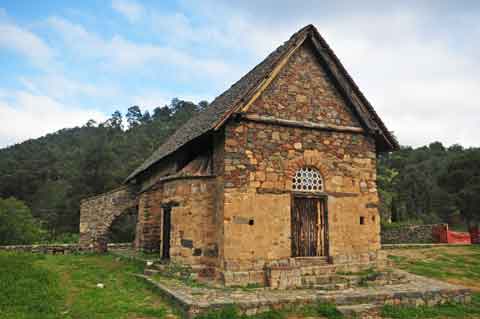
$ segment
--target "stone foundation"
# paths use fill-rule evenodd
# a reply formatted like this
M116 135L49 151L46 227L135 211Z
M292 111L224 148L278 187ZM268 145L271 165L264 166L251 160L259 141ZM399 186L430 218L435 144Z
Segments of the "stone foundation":
M0 251L15 252L33 253L54 254L68 254L86 252L91 252L92 249L79 244L40 244L36 245L20 245L0 246ZM111 249L130 249L133 247L132 243L111 243L106 246Z
M329 257L312 257L288 258L276 260L268 262L260 261L251 265L246 270L244 265L229 266L229 270L217 270L219 273L218 279L226 286L246 286L250 285L267 286L273 289L283 289L300 288L305 286L304 276L319 276L334 275L338 272L348 273L349 272L357 272L372 268L379 269L385 268L387 261L385 252L381 251L372 252L355 255L340 255Z
M461 287L406 273L400 272L401 276L406 276L406 281L381 282L373 286L331 290L309 289L299 289L279 290L263 288L249 289L230 289L209 287L201 288L195 288L187 286L177 281L158 279L154 280L145 276L141 276L160 293L172 301L186 318L193 318L199 314L231 305L235 305L239 309L240 313L250 315L271 310L276 310L287 307L298 307L315 303L332 303L340 307L345 307L359 305L367 305L371 308L379 308L384 305L423 306L431 306L448 303L471 303L471 291Z

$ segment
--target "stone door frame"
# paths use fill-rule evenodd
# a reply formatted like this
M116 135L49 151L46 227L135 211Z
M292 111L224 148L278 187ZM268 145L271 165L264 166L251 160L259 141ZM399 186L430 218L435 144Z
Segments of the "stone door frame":
M295 198L303 198L318 199L318 206L317 208L319 212L318 214L319 224L321 224L322 213L323 211L323 228L318 230L317 238L321 239L321 247L317 245L317 254L315 257L329 257L329 238L328 205L328 195L323 192L291 192L291 205L290 210L293 215L294 203ZM290 237L291 241L292 252L291 253L293 258L308 258L308 256L293 256L293 242L294 238L293 233L293 220L291 220L291 229L292 233Z

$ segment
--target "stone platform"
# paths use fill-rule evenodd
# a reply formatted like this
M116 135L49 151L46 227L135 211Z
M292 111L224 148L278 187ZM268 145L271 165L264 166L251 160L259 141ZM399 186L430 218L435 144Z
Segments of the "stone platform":
M152 285L162 294L171 300L187 318L193 318L200 313L230 305L235 305L241 313L249 315L274 309L299 306L318 302L335 304L339 309L348 311L355 308L366 309L379 308L386 304L412 306L419 306L423 305L432 306L449 302L466 303L471 302L471 291L465 288L395 270L395 272L407 278L405 283L370 286L330 290L325 290L316 288L310 289L296 289L282 290L266 288L240 288L212 287L205 285L192 284L188 285L176 279L166 278L157 275L151 277L143 275L137 275Z

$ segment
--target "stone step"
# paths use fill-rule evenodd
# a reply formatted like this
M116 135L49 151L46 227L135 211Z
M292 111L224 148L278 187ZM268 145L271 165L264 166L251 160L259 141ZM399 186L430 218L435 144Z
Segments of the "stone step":
M326 265L306 266L304 266L300 267L300 271L302 276L307 275L315 275L319 276L326 275L330 275L335 273L337 268L333 265L330 265L326 264Z
M195 276L203 278L210 278L212 279L214 275L214 269L210 267L210 268L203 265L193 265L189 267L184 269L186 273L196 274L195 275ZM156 262L153 264L146 268L149 269L156 271L156 273L164 273L166 272L171 273L172 271L169 264L164 262ZM183 272L182 268L179 268L178 271L177 276L181 272Z
M357 285L362 279L358 276L347 276L325 275L320 276L314 275L308 275L306 276L302 276L302 285L307 286L327 284L348 284L349 286L353 285Z
M373 304L357 304L355 305L348 305L338 306L337 309L343 316L356 318L360 315L368 312L372 312L380 308L378 307L380 306Z
M333 276L321 276L311 275L301 276L303 286L304 285L319 284L329 284L338 282L343 281L338 278Z
M161 262L157 262L153 263L150 267L158 270L164 270L168 265L168 264Z
M301 266L313 266L320 265L320 266L324 265L328 265L328 258L324 256L319 256L317 257L295 257L295 263Z
M152 285L158 288L161 293L173 299L175 304L181 309L187 313L191 311L196 313L205 311L233 302L245 313L258 313L266 310L298 305L300 300L305 303L326 303L335 304L339 311L347 315L361 313L365 315L374 317L375 313L386 304L395 304L412 306L425 304L431 306L450 302L471 303L471 292L467 289L414 275L407 276L416 281L415 285L392 286L371 288L367 287L353 288L336 291L326 291L322 292L303 289L291 289L278 293L269 289L260 289L233 291L223 289L203 288L199 289L167 281L156 281L150 277L138 275Z
M346 288L348 289L343 289L338 292L335 292L337 295L334 302L337 306L352 306L369 304L376 305L380 304L384 305L384 298L381 294L373 293L355 293L357 288Z
M144 274L147 276L151 276L159 273L160 271L156 269L149 268L145 268L147 269L144 269Z
M307 286L308 288L318 290L327 291L340 290L344 290L350 288L350 285L347 283L331 283L327 284L319 284L311 285Z

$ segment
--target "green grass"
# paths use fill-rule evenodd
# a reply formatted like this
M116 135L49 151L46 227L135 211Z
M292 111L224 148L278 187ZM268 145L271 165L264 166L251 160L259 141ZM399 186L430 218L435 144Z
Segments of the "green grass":
M144 282L136 278L132 273L141 273L144 265L117 258L111 255L48 255L0 252L0 319L111 319L162 318L173 311ZM317 304L298 308L285 309L280 311L270 311L248 318L257 319L285 319L293 314L297 316L321 316L333 319L343 318L333 305L325 304ZM247 317L240 315L235 307L228 307L220 310L209 312L199 317L199 319L242 319ZM187 274L185 269L172 267L170 275ZM105 288L97 288L98 283L104 284ZM253 285L250 289L256 289Z
M291 316L298 317L298 316L312 318L316 318L320 316L323 318L334 319L340 319L345 317L336 309L335 305L322 303L321 303L299 307L286 308L281 310L274 310L265 312L251 316L240 315L236 307L233 306L225 307L219 310L213 310L196 317L196 319L287 319Z
M147 285L130 274L141 272L139 265L118 260L112 256L78 255L58 256L9 253L0 253L0 313L2 319L51 319L56 318L77 319L158 318L163 318L167 312L167 308L161 299L153 292L148 289ZM97 288L97 283L103 283L105 288Z
M33 263L40 261L42 256L34 255L25 255L20 258L14 255L0 254L0 312L3 318L44 318L46 319L53 318L64 310L62 300L64 292L59 282L59 276L42 267L31 267Z
M442 280L455 279L460 282L464 281L466 285L473 280L480 281L480 245L474 245L462 247L454 247L442 249L437 249L433 248L426 251L425 258L421 259L417 258L412 258L402 255L397 255L392 251L389 257L398 267L412 273L428 277L436 278ZM452 253L455 249L464 251L464 254L456 254Z
M433 307L428 307L424 306L415 308L411 307L406 307L384 306L382 310L382 316L394 319L404 319L427 318L480 318L480 294L475 294L472 299L472 303L468 305L456 304L446 304Z
M469 305L455 304L448 304L431 307L420 307L416 308L410 307L386 306L381 310L384 317L397 319L418 318L480 318L480 285L475 287L475 283L480 283L480 245L472 245L472 246L440 248L435 248L411 251L391 251L389 257L394 262L396 266L409 272L420 275L471 287L475 289L472 297L472 301Z
M173 310L143 282L131 274L142 272L143 264L122 260L111 255L71 255L61 256L9 253L0 252L0 318L5 319L64 319L140 319L163 318ZM398 267L416 274L466 285L477 289L470 305L450 304L433 307L423 307L415 308L388 306L383 307L382 314L385 318L480 318L480 246L471 246L389 251L390 258ZM281 319L307 317L323 317L335 319L343 318L334 305L324 304L315 304L309 306L266 312L249 318L256 319ZM233 306L204 314L198 319L244 319ZM190 278L190 272L184 269L173 267L167 273L173 277ZM369 270L355 275L369 275L373 272ZM103 283L106 288L96 288L97 283ZM253 286L245 289L257 289Z

